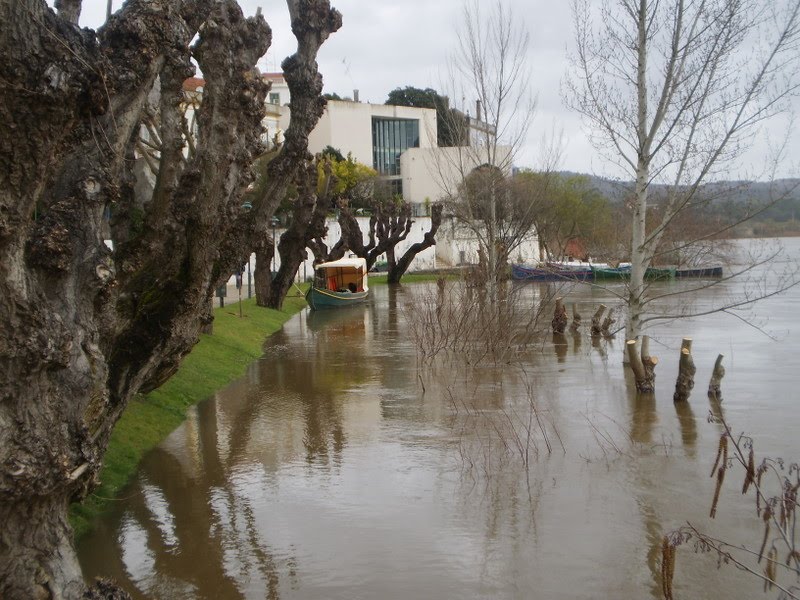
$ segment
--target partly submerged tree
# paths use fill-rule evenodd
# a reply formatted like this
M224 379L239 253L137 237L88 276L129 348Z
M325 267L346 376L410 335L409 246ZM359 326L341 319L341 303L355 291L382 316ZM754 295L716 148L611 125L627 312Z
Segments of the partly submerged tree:
M502 2L495 2L488 11L476 1L470 0L464 4L457 49L451 63L450 81L451 95L476 99L476 116L463 122L465 144L440 153L433 170L447 198L447 213L455 219L457 226L468 231L478 244L479 251L485 258L485 279L488 285L491 299L496 299L495 289L497 282L503 275L508 254L522 234L520 226L503 219L513 214L503 209L508 191L505 183L510 175L515 158L526 138L535 103L530 92L526 63L529 35ZM514 241L508 237L508 228L514 228L516 232ZM533 235L533 228L528 228L524 235Z
M576 43L573 68L565 90L564 100L584 117L589 126L594 147L610 162L620 168L624 179L634 180L629 197L632 210L630 259L633 269L627 298L626 336L637 340L647 322L657 316L644 316L653 296L644 279L645 271L658 254L661 240L681 212L709 199L699 194L702 182L726 175L738 162L770 118L785 110L800 84L800 1L763 2L759 0L706 0L699 2L683 0L604 0L599 7L588 0L573 0ZM648 210L651 189L656 182L662 184L664 198L658 221L653 223Z
M62 1L58 15L40 0L1 0L0 5L0 239L0 515L0 595L4 598L80 598L86 589L74 551L67 515L68 503L84 498L94 487L111 431L134 394L156 388L175 371L208 319L212 293L246 258L255 241L265 238L270 216L308 157L307 138L323 112L322 83L315 59L319 47L341 24L341 15L324 0L288 0L292 30L298 42L297 52L282 63L292 95L292 118L281 150L270 163L267 187L249 211L242 208L242 193L252 179L251 163L264 149L261 132L267 86L253 67L270 45L271 31L261 15L246 19L234 0L129 0L98 32L77 28L80 0ZM160 90L158 179L149 194L137 196L132 169L147 100L155 86ZM194 154L185 161L181 106L184 80L193 73L195 60L207 81L197 115L198 131ZM108 211L113 251L104 241Z
M367 229L367 243L364 242L364 234L354 213L346 206L340 206L338 219L342 233L341 240L345 248L360 257L366 259L368 269L371 269L382 255L386 255L387 265L387 283L399 283L417 255L435 245L435 237L441 224L443 206L438 202L431 207L431 220L429 230L423 234L423 239L410 245L398 258L396 249L399 244L407 239L414 223L411 204L400 198L383 197L378 193L372 201Z
M445 203L448 213L459 226L467 228L478 240L481 265L487 270L483 275L496 281L500 275L501 265L505 265L514 258L514 253L525 243L535 240L537 221L542 217L542 208L548 205L550 176L544 173L537 182L541 185L532 185L530 179L524 182L518 177L507 176L500 169L482 165L467 175L454 196L449 197ZM491 270L491 265L495 265L495 272ZM490 242L489 233L493 236Z

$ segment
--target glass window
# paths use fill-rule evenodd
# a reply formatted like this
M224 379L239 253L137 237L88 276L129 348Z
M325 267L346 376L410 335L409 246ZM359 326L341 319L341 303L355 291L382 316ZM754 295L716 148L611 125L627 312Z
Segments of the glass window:
M373 144L373 166L381 175L400 175L400 155L410 147L419 147L419 121L414 119L394 119L373 117L372 122Z
M269 103L272 104L279 105L280 103L280 93L270 93L269 96Z

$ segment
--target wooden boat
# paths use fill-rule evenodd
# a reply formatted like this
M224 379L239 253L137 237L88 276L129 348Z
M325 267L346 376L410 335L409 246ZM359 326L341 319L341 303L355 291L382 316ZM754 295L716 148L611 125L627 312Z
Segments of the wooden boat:
M591 269L587 269L579 270L571 268L541 267L532 267L520 264L512 264L512 269L511 276L513 280L524 281L584 281L592 279L592 273Z
M606 268L592 267L593 276L595 280L618 280L629 279L631 275L631 267L627 265L615 268ZM676 277L676 267L649 267L645 273L645 280L653 280L672 279Z
M309 305L313 310L354 305L365 301L369 294L367 269L366 260L362 258L344 258L338 260L319 264L315 268L315 275L312 285L306 294L306 299Z
M676 270L676 277L681 278L717 278L723 276L723 266L712 266L710 267L682 268Z
M630 278L630 274L631 270L630 267L598 267L592 266L591 269L594 280L622 280Z

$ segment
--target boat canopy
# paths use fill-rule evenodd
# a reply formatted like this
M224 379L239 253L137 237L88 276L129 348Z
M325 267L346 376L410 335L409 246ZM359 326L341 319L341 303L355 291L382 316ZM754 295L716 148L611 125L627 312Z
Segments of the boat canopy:
M366 273L366 260L362 258L354 257L352 258L344 258L329 262L321 263L315 266L315 270L333 268L341 268L355 270L362 270Z
M368 280L367 263L365 259L355 257L353 258L344 258L334 261L322 263L315 266L315 287L332 291L343 291L362 292L368 290Z

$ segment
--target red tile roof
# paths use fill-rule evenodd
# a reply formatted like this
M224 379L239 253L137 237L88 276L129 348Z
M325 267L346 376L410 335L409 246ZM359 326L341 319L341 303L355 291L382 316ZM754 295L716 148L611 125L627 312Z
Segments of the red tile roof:
M205 87L205 80L202 78L194 77L190 77L184 81L182 86L184 91L196 91L200 87Z

